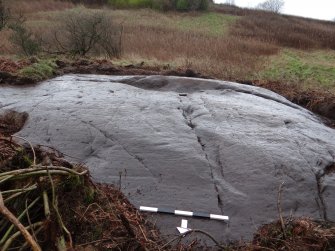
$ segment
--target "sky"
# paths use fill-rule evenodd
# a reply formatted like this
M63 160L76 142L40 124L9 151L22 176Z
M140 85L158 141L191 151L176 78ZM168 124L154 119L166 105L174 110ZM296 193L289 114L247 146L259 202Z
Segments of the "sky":
M285 4L281 13L306 17L324 20L333 20L335 17L335 0L285 0ZM256 6L260 3L266 0L235 0L235 5L242 7L252 8ZM213 0L217 3L225 3L227 0Z

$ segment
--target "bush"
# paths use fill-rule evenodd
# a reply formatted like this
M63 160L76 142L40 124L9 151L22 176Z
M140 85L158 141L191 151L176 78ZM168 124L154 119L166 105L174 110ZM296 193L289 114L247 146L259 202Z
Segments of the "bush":
M8 23L8 22L10 18L10 10L4 6L3 2L4 1L0 0L0 31L5 28Z
M107 17L103 12L95 11L85 12L81 9L77 9L69 12L62 17L62 23L59 28L62 35L60 39L57 31L54 36L56 40L57 48L58 52L73 55L85 56L90 53L103 53L109 57L119 57L121 54L121 45L122 27L114 25L110 17Z
M9 27L13 32L11 36L10 35L10 39L14 45L15 45L20 49L21 53L25 55L26 56L32 56L38 54L40 51L40 44L34 36L32 32L31 32L25 27L23 22L19 21L20 22L14 23L9 25Z
M198 5L198 10L203 11L208 10L209 5L209 1L207 0L200 0L199 7Z
M176 5L176 9L180 11L187 11L189 8L189 4L187 0L177 0Z

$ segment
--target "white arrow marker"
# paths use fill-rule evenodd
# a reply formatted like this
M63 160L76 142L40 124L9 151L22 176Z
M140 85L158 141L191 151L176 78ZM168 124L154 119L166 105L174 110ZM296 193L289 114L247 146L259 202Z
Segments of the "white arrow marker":
M192 229L187 228L188 222L187 220L183 219L182 219L181 223L181 227L177 227L178 231L182 234L183 234L191 230Z

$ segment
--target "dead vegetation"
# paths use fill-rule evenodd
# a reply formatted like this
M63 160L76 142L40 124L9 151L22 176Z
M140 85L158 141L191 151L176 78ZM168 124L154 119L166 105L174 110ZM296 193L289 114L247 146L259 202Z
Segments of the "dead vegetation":
M333 250L335 243L335 228L334 224L320 222L316 222L308 218L301 218L297 219L286 219L285 223L286 235L285 239L281 228L281 224L279 221L275 223L264 225L258 230L251 244L246 245L244 250L304 250L309 251L320 250Z
M271 44L275 44L282 47L290 47L298 49L335 49L335 29L334 31L335 24L332 22L314 20L282 15L266 12L257 12L256 14L248 15L238 20L231 29L231 33L241 38L251 38Z
M335 93L319 88L310 88L306 89L302 88L297 84L290 84L272 81L254 81L254 85L266 88L271 90L285 97L292 102L304 107L313 112L319 114L324 117L328 119L327 124L333 127L335 126Z

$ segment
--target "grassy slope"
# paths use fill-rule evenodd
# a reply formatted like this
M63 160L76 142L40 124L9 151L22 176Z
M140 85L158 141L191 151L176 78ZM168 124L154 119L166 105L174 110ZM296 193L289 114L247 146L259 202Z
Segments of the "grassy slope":
M307 87L320 87L325 89L334 90L335 88L335 51L328 50L304 51L300 51L289 49L283 49L280 54L270 57L269 61L270 63L259 74L259 79L266 79L278 81L284 81L290 83L303 83Z
M163 13L151 10L113 10L105 8L99 10L111 16L115 23L122 23L124 27L123 44L124 53L122 58L113 61L118 65L137 64L143 62L147 65L156 65L165 69L191 68L205 75L228 80L247 80L274 81L297 84L306 87L322 87L335 93L335 83L334 51L327 48L335 38L333 31L335 26L330 23L292 17L274 15L231 7L222 7L215 12L195 13L179 13L173 12ZM66 2L44 1L31 1L15 0L16 4L12 6L17 11L23 11L27 15L27 26L43 35L48 34L69 10L77 7ZM0 54L12 54L17 52L6 39L10 34L3 31L0 37ZM284 35L286 30L294 29L298 32ZM93 11L80 6L81 11L88 12ZM265 20L272 20L264 25Z

